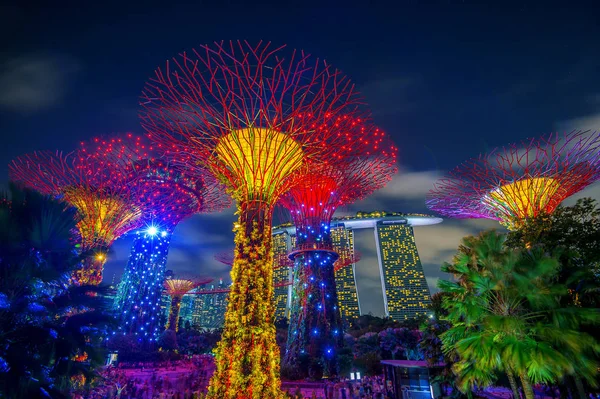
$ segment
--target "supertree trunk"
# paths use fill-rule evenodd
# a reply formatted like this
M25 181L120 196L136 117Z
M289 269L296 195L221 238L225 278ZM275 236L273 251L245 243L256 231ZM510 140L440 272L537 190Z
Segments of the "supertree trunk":
M216 370L211 380L207 397L213 399L278 399L282 397L279 376L279 350L275 338L274 314L273 257L271 246L271 229L272 207L262 202L254 201L239 204L239 220L235 227L235 250L234 261L231 273L232 287L229 296L222 337L215 351Z
M337 303L337 295L335 280L334 264L338 256L332 249L329 225L324 223L314 223L314 226L297 229L297 246L298 250L293 253L294 259L294 281L288 340L284 362L285 366L289 368L298 367L302 356L308 356L309 364L309 372L313 378L320 378L322 374L328 377L337 376L337 364L336 359L337 351L341 346L343 336L342 332L340 312Z
M167 324L166 329L176 332L178 331L178 327L180 311L181 306L182 296L174 295L171 299L170 309L169 316Z
M124 333L135 334L146 343L154 343L162 331L160 324L160 303L163 287L168 251L172 235L170 231L166 230L155 234L149 234L139 231L133 244L128 263L125 269L123 277L119 286L115 306L120 318L120 331Z

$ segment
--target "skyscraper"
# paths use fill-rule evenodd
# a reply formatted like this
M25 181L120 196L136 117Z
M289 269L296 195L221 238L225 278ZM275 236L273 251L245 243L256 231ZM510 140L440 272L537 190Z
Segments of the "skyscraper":
M274 289L275 305L275 320L285 317L285 318L289 318L289 286L280 286L276 285ZM275 263L281 257L286 257L291 247L291 238L286 230L279 230L273 234L273 242L272 246L274 255ZM290 277L289 268L282 265L275 265L279 267L274 270L273 278L275 283L285 282L289 280Z
M358 298L358 292L356 287L355 268L354 263L336 271L335 276L337 294L341 317L344 322L360 316L360 304ZM331 226L331 236L334 247L343 248L347 248L353 255L354 251L354 237L353 230L347 229L343 222Z
M430 294L418 253L412 228L407 219L400 218L395 220L381 220L376 223L375 235L384 302L385 315L399 321L417 317L426 314L426 307L430 302Z
M210 284L194 289L190 294L184 295L181 305L180 318L184 322L189 321L192 326L205 329L215 329L223 326L225 312L227 304L227 288L221 279L218 285Z

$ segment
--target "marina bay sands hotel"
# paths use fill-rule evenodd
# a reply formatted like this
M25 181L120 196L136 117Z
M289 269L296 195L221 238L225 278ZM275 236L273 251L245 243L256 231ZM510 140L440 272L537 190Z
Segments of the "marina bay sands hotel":
M332 219L331 232L334 247L349 248L353 253L355 245L354 231L361 229L373 229L376 247L380 279L382 288L385 316L399 321L426 314L426 305L430 303L430 294L418 253L413 232L413 226L425 226L440 223L442 219L426 215L380 212L364 213L360 212L353 216L340 217ZM348 320L361 315L360 302L356 281L356 263L337 270L336 275L336 285L342 318ZM273 248L276 255L289 253L295 245L295 229L293 224L273 227ZM289 316L291 286L280 286L275 288L276 319ZM289 281L291 274L289 268L280 268L275 270L274 278L275 282ZM371 295L369 292L361 295Z

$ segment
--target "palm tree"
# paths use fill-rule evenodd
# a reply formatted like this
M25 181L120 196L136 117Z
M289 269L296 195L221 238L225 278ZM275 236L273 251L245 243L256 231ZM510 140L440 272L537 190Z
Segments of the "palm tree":
M0 397L13 398L57 398L68 397L74 379L84 380L94 376L94 369L105 360L97 345L103 323L109 320L102 313L106 305L101 295L91 296L90 292L101 292L101 288L85 287L69 287L68 282L72 271L77 268L81 258L76 249L76 212L62 203L49 199L31 191L23 191L11 185L9 194L0 197Z
M445 353L455 351L459 358L453 368L458 377L460 388L464 391L493 383L498 372L506 372L514 395L518 396L516 377L520 379L526 399L533 399L532 383L550 383L578 370L585 371L581 376L594 384L596 364L591 358L583 357L587 353L594 353L599 350L597 342L589 335L580 331L583 324L598 323L597 313L588 309L566 305L561 299L569 293L565 286L556 282L559 266L557 259L535 250L530 251L509 249L504 245L506 236L493 232L486 232L477 237L467 237L451 264L445 264L441 270L455 275L456 282L440 281L440 288L447 294L442 304L449 312L446 318L453 326L441 336Z

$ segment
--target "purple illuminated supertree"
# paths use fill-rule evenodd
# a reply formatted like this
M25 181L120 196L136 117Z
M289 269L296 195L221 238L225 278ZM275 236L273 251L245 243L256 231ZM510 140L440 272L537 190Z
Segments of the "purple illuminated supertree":
M119 286L115 303L115 307L120 318L120 333L134 334L144 343L155 343L162 331L160 324L160 304L169 247L173 231L179 222L196 213L219 211L231 204L223 189L207 170L203 175L197 171L192 175L187 174L184 169L176 164L165 154L159 154L145 137L128 134L116 137L95 139L87 151L100 158L106 159L113 164L117 164L128 173L128 189L133 192L141 213L143 228L137 231L129 259Z
M245 42L231 42L199 47L199 51L181 54L156 73L146 86L142 96L142 123L149 135L166 149L190 155L193 160L186 165L190 172L199 167L208 167L227 187L237 203L239 219L235 226L235 258L231 274L232 280L222 339L215 351L216 369L210 384L208 398L239 398L273 399L282 397L279 376L279 353L275 338L273 295L273 263L271 247L271 224L274 205L289 188L294 176L305 167L308 161L333 160L347 153L356 143L346 133L352 122L359 102L352 85L345 76L320 60L311 60L309 56L301 52L284 53L283 49L260 43L254 47Z
M321 364L327 377L337 376L337 351L344 341L335 282L335 262L339 257L333 246L330 229L331 220L337 208L365 197L386 184L397 171L396 159L398 150L385 135L367 122L358 120L346 132L355 142L354 150L346 157L342 157L312 165L299 174L295 185L282 197L281 202L290 212L296 228L296 246L289 256L294 261L290 321L284 366L291 370L298 368L301 357L309 357L309 364ZM312 373L320 374L321 370L313 370Z
M135 193L129 189L128 173L125 168L106 159L92 156L86 153L84 142L81 149L65 155L59 152L41 151L18 157L9 166L11 180L16 183L54 197L62 199L76 209L79 219L77 225L81 238L80 244L82 252L87 255L82 262L82 267L76 271L73 277L74 282L81 285L97 285L101 283L103 267L106 260L106 253L116 238L142 225L141 211L137 204Z
M443 215L456 218L484 218L497 220L511 230L518 229L526 219L552 213L562 201L600 179L600 133L572 132L564 135L555 134L510 145L466 162L452 170L446 177L439 180L428 195L427 206Z

